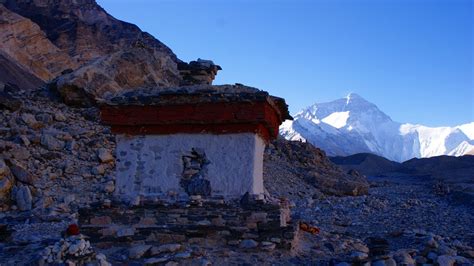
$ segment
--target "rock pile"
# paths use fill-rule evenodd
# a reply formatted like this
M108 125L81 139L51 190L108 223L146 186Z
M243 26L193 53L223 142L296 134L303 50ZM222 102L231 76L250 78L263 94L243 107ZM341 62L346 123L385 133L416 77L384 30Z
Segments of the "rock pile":
M91 106L97 98L102 98L105 94L138 87L155 86L177 86L183 81L176 65L181 62L169 48L149 34L141 31L137 26L115 19L104 11L95 1L85 0L66 2L58 0L50 1L38 1L12 0L0 2L0 40L3 44L0 53L0 82L9 83L26 88L31 89L54 80L53 85L66 103L78 106ZM217 66L207 66L208 61L192 64L193 74L196 78L202 74L197 68L202 69L215 76Z
M101 254L96 254L91 246L89 241L82 235L77 235L64 238L54 244L47 247L42 251L40 260L38 265L51 264L60 264L65 263L68 265L75 265L77 264L82 265L88 263L97 262L98 265L103 266L107 266L112 264L107 262L105 255Z
M223 69L219 65L215 65L211 60L198 59L197 61L192 61L189 63L180 62L177 66L181 76L183 80L182 85L204 84L211 85L218 71Z
M206 168L209 163L208 159L206 157L205 153L199 151L195 149L193 149L190 154L182 157L183 163L183 171L182 178L180 184L189 195L195 195L208 196L211 194L211 190L210 181L205 179L206 172Z

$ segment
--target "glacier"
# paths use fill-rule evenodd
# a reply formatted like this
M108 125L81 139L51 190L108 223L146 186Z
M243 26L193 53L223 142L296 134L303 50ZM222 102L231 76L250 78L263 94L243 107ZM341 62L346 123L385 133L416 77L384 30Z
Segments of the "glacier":
M467 154L474 154L474 122L453 127L429 127L417 124L401 123L394 121L374 104L366 100L358 94L350 93L347 97L325 103L317 103L304 109L295 115L293 121L285 121L280 127L280 135L289 140L295 140L306 141L324 150L331 156L344 156L364 152L369 152L400 162L415 158L420 158L444 155L461 156Z

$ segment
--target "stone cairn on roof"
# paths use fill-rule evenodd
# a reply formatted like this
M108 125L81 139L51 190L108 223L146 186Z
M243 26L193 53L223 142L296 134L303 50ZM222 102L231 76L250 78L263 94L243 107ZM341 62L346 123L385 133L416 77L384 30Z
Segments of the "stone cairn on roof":
M211 85L218 71L223 69L218 65L214 64L212 60L204 60L199 58L195 61L192 61L189 63L182 62L178 63L178 69L183 79L183 85L200 84L206 84Z

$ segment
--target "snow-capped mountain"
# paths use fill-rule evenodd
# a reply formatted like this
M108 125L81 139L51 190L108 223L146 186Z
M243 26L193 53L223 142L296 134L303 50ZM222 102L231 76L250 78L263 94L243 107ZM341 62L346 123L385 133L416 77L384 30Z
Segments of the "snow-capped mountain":
M290 140L305 140L324 150L330 155L349 155L364 152L374 153L396 161L404 161L416 157L430 157L440 155L450 155L457 156L474 153L474 122L454 127L427 127L422 125L404 124L394 121L374 104L369 102L357 94L351 93L347 97L330 102L314 104L295 115L294 121L285 121L280 128L280 134Z

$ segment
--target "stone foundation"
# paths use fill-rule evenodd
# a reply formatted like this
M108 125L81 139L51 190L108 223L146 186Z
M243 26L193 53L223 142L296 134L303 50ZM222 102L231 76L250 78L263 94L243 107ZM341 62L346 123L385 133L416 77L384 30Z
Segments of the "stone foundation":
M80 211L79 221L81 233L88 235L92 243L116 245L138 242L153 245L172 243L178 243L182 245L193 244L200 240L217 242L225 245L238 246L250 241L257 244L256 249L267 250L277 248L290 249L294 246L298 228L297 224L290 221L288 203L272 204L255 201L248 202L244 199L239 202L225 202L220 199L209 199L203 200L199 199L188 202L175 203L155 202L143 202L138 206L131 207L122 205L102 206L94 206Z

